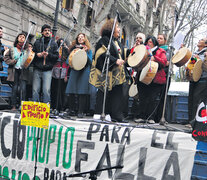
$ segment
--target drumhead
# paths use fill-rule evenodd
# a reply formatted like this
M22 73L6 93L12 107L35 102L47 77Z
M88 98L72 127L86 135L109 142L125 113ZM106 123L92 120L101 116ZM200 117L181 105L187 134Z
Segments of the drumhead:
M157 72L158 68L158 63L154 61L150 61L152 62L148 62L148 64L143 68L141 73L140 76L139 81L140 81L146 84L147 85L151 83L155 76ZM151 69L150 67L151 65Z
M128 62L129 66L133 67L138 66L145 56L147 56L147 50L145 46L143 45L139 45L138 47L137 45L134 49L134 52L133 53L129 55L128 60Z
M202 72L202 62L203 64L202 60L199 59L195 64L193 70L193 81L196 82L200 79Z
M150 62L148 62L148 64L142 69L139 80L140 81L142 82L146 76L149 70L150 66Z
M185 64L190 58L192 54L188 49L189 48L184 47L180 49L179 50L172 58L172 62L178 66L180 67L181 66Z
M87 55L85 51L86 50L80 49L79 50L75 52L72 58L72 67L76 70L80 70L84 68L87 62Z
M132 97L136 96L138 93L137 85L136 85L133 83L132 83L129 89L129 96Z

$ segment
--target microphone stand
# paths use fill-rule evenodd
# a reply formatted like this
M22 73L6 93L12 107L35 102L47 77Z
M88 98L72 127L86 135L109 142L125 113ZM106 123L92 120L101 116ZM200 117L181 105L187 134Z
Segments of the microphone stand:
M166 85L164 97L164 102L163 107L162 116L159 123L161 125L165 125L167 124L167 120L166 122L164 115L165 115L166 104L168 89L169 84L169 80L171 76L171 72L172 60L172 54L173 48L174 47L170 46L171 51L170 52L170 58L168 70L167 80Z
M83 172L84 173L71 174L67 176L66 175L66 179L68 177L84 177L86 176L82 176L86 174L90 174L90 175L89 179L94 180L98 179L97 178L97 172L100 172L113 169L120 169L124 167L119 165L118 166L114 166L112 167L106 168L95 170Z
M57 95L56 110L58 110L54 113L57 115L59 114L60 110L60 108L58 108L59 102L62 106L62 101L61 96L60 89L62 69L62 58L61 60L59 57L58 62L60 62L60 73L58 81L58 88ZM68 31L64 39L61 43L57 51L59 52L59 51L62 46L62 56L63 54L63 47L66 40L69 36L71 32L74 28L75 26L78 22L74 16L72 15L73 20L73 24L72 26Z
M34 25L36 25L36 23L32 21L30 21L32 24L25 39L25 40L21 49L21 53L19 58L24 54L23 50L24 52L24 48L25 46L31 31ZM24 80L22 80L23 76L23 70L21 67L21 76L20 74L21 78L21 79L20 83L21 81L20 86L20 101L22 101L23 95L22 87L23 83L22 81Z
M104 63L102 70L102 72L101 76L103 76L105 69L105 65L106 67L105 82L104 93L103 104L101 118L102 121L105 120L105 111L106 97L108 82L108 73L110 58L109 59L110 53L110 49L113 36L117 20L118 16L119 16L117 12L115 19L114 17L114 22L110 38L106 53L106 55Z
M36 148L35 161L34 171L34 175L33 180L35 180L37 167L37 160L38 154L37 156L39 143L40 137L39 138L40 134L40 128L38 127L37 137Z

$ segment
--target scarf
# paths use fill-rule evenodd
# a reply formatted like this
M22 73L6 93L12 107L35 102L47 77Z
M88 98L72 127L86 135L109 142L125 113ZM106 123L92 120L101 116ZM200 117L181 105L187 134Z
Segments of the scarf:
M22 47L24 43L22 43L18 42L16 47L21 50Z
M161 45L160 48L164 49L166 52L168 50L168 46L166 45Z

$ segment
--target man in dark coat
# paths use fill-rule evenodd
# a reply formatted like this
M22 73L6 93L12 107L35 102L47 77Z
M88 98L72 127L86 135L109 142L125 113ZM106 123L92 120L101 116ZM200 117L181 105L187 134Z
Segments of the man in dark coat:
M52 69L55 63L57 62L58 58L58 50L57 52L58 47L55 41L51 39L50 35L51 31L51 27L49 25L45 24L46 25L43 25L41 30L42 34L42 37L36 41L34 45L33 50L35 52L35 56L33 62L34 67L33 86L33 101L40 101L39 96L41 84L41 80L42 80L42 84L43 102L46 103L50 102L50 91L52 75Z

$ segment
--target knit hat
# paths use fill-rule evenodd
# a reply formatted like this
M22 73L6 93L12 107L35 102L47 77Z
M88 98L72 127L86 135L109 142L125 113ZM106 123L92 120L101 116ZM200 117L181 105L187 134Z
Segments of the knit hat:
M47 28L51 30L51 26L47 24L44 24L41 29L41 34L44 30L45 29Z
M145 34L141 33L139 33L135 36L137 37L141 37L143 41L144 44L145 40Z

